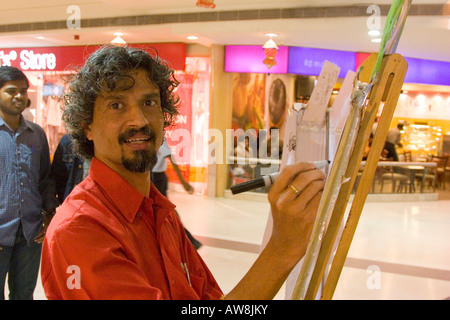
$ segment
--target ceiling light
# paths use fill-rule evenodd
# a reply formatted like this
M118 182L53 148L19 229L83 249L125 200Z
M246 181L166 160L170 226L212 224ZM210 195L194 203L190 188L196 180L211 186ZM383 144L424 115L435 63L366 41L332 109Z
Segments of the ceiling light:
M378 30L374 29L369 31L368 30L368 34L371 36L378 36L382 33Z
M278 47L275 42L271 39L269 39L263 46L264 49L274 49L278 50Z
M372 41L370 42L376 43L380 43L381 42L381 38L375 38L370 40Z
M266 33L265 36L273 38L271 37L278 37L278 34L276 33Z
M117 36L111 41L111 44L118 46L124 46L126 45L126 41L121 38L121 34L122 35L124 34L120 32L117 32L113 34Z
M191 40L197 40L200 38L194 35L191 35L186 37L188 38L186 39Z
M264 51L265 55L265 60L264 58L263 62L269 69L274 66L277 65L275 58L278 52L278 47L272 38L268 39L263 46Z

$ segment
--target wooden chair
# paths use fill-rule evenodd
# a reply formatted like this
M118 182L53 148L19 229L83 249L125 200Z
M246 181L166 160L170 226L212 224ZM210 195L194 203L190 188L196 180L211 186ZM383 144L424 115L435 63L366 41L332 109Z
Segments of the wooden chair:
M442 184L443 188L444 191L445 189L445 174L446 168L448 161L448 156L432 156L431 162L432 161L437 163L436 172L436 185L439 186Z
M450 163L449 159L447 159L447 163L444 171L444 188L445 186L445 180L447 179L447 175L449 176L448 178L450 183ZM443 156L445 156L449 157L450 155L448 153L444 153Z
M384 191L383 190L383 186L385 181L391 181L392 185L392 193L396 192L400 192L405 188L405 192L407 192L407 186L409 186L409 190L411 193L414 187L414 186L411 185L411 180L409 176L401 173L395 172L393 167L389 167L389 171L381 175L381 183L380 192ZM396 190L397 181L399 183L398 186L397 191Z
M445 172L448 159L448 156L441 157L439 156L431 156L430 161L435 162L438 165L434 168L430 168L424 177L423 174L416 174L417 179L423 179L426 183L428 180L428 186L430 187L432 186L435 193L436 188L442 184L444 191L445 189Z
M444 172L444 189L445 187L445 180L447 179L447 175L449 176L448 179L450 183L450 165L449 161L447 161L447 165Z
M411 151L404 151L403 154L404 154L405 162L412 162L412 158Z

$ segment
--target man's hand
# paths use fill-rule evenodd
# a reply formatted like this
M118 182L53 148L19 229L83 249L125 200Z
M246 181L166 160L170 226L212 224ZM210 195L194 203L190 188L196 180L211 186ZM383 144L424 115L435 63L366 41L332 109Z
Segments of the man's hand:
M47 229L55 212L55 209L50 209L52 210L48 210L46 214L44 214L44 222L42 227L39 233L35 239L34 241L37 243L42 243L44 240Z
M319 170L316 170L313 163L298 163L287 167L282 170L270 190L268 196L273 218L273 228L271 238L249 271L238 284L225 298L233 300L240 299L257 299L261 300L272 299L279 290L293 268L305 254L314 223L324 186L325 174Z
M326 177L322 171L316 169L313 163L298 163L293 165L287 166L282 171L271 188L268 196L271 206L273 221L273 228L271 240L276 246L280 246L285 254L291 254L300 260L306 251L307 246L314 223Z

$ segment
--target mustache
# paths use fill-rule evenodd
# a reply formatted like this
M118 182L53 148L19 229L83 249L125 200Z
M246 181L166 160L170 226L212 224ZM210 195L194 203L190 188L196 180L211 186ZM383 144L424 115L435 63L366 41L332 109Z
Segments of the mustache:
M128 139L132 138L135 134L140 133L147 136L151 140L149 141L155 142L156 140L156 135L154 131L149 127L145 126L139 129L130 129L120 134L118 138L119 144L121 144L125 143Z

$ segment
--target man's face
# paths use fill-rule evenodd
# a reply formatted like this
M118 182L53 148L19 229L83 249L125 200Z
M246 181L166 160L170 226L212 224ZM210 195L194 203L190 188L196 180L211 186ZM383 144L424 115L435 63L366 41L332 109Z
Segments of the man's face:
M136 70L128 74L136 80L134 86L128 90L120 91L104 92L96 98L92 123L86 129L87 139L94 141L94 153L97 158L117 172L123 172L123 168L135 173L149 172L157 162L157 152L162 142L164 122L159 89L150 81L148 72L144 70Z
M4 86L0 90L0 111L2 115L16 116L21 114L27 106L28 96L27 92L28 88L27 84L25 80L17 80L13 81L6 82Z

